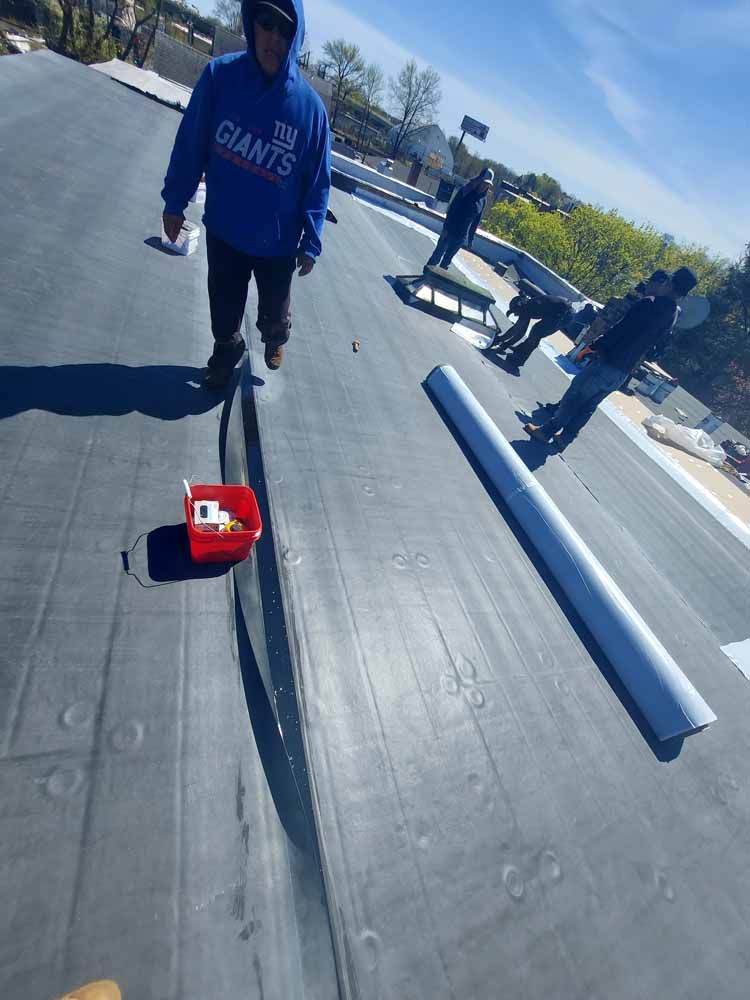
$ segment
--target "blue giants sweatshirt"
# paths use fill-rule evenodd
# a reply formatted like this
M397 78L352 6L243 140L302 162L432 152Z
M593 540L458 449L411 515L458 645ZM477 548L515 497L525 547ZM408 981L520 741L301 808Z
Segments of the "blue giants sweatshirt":
M256 60L253 41L246 52L230 54L210 61L200 77L178 130L162 193L166 212L181 215L204 173L206 177L206 200L203 220L209 232L248 255L272 257L293 256L300 252L313 257L319 256L330 187L330 152L327 114L319 97L301 75L296 60L304 35L303 0L293 0L297 18L297 30L282 68L272 80L264 76ZM246 37L252 41L254 0L244 0L243 9Z

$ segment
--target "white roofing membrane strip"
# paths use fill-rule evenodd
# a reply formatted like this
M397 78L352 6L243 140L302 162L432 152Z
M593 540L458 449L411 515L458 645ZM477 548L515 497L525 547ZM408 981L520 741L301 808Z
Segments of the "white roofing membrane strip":
M712 724L717 717L637 611L531 473L451 365L433 369L426 382L550 570L593 635L660 741L689 734Z
M728 644L721 647L722 651L735 665L742 674L750 681L750 638L737 642Z

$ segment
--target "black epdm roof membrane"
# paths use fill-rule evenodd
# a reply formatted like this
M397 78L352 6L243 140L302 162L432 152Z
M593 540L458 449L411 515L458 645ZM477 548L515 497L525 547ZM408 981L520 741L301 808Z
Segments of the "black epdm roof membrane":
M127 1000L352 997L383 1000L746 997L750 960L750 686L719 648L750 635L749 551L600 413L562 459L524 441L518 415L558 396L566 384L559 370L541 354L514 380L450 332L450 324L401 303L385 278L419 271L430 250L427 238L336 191L323 255L312 277L296 282L293 338L281 372L265 371L251 321L252 352L227 399L203 392L195 382L210 346L203 249L184 259L158 250L159 191L179 115L81 66L41 52L0 59L0 430L2 666L0 680L0 997L12 1000L53 998L89 979L114 978ZM452 363L719 717L708 731L658 745L582 625L421 385L433 366ZM235 571L199 569L185 558L181 481L220 482L222 463L227 481L251 481L261 501L267 531L252 559Z

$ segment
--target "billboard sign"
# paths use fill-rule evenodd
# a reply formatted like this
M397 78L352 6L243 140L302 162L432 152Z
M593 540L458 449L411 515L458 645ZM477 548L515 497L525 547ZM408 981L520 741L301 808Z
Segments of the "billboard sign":
M462 131L483 142L486 140L489 130L488 126L468 116L464 116L461 126Z

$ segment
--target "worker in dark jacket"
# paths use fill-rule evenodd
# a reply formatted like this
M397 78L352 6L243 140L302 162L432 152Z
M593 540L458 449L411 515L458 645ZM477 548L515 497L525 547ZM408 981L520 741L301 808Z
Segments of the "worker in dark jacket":
M176 240L184 220L183 212L204 173L206 178L205 215L209 299L214 346L203 381L210 388L224 387L246 348L241 329L250 279L254 275L258 293L257 325L265 345L265 363L272 371L280 367L291 327L290 306L292 276L297 269L301 278L311 273L320 253L330 185L329 126L323 102L301 74L296 61L306 32L302 0L241 0L247 51L228 54L209 62L196 85L177 134L162 194L165 202L163 225L169 240Z
M464 246L471 247L477 228L487 204L487 196L493 184L494 172L488 167L479 175L466 183L454 197L448 209L442 232L435 249L426 266L440 266L447 269L460 248Z
M579 351L577 361L590 354L594 358L572 381L553 416L540 426L528 422L523 429L532 437L546 443L552 441L560 452L574 439L593 414L597 407L608 395L622 387L645 357L656 357L666 344L679 314L678 300L688 294L698 282L690 268L682 267L664 282L650 281L644 297L632 306L622 319L593 343Z
M505 334L497 333L489 349L501 352L509 348L514 348L506 359L506 366L517 370L525 363L544 338L559 330L570 314L570 303L562 297L548 295L530 296L520 295L511 300L508 312L517 315L518 319ZM527 336L527 332L532 319L537 321Z

